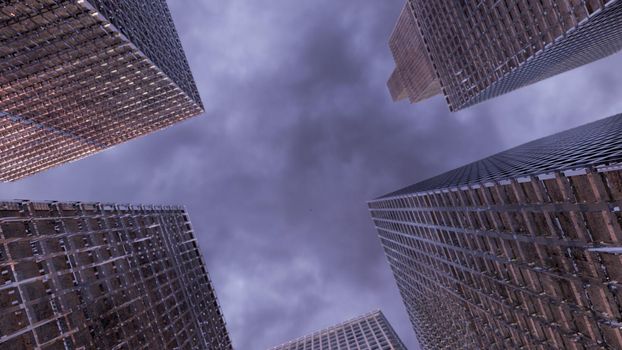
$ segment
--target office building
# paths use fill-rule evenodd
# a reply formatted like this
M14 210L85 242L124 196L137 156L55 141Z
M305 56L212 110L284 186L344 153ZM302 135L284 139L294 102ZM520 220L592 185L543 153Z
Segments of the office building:
M424 349L617 349L622 348L621 314L622 307L622 115L617 115L522 145L402 189L369 202L369 209L414 328Z
M440 84L426 48L423 38L408 3L403 9L393 32L391 36L389 44L396 66L388 82L388 87L394 101L396 101L408 98L412 104L441 93L441 89Z
M0 349L199 349L228 350L232 347L220 309L186 212L182 207L138 206L103 204L14 201L0 203Z
M203 112L203 107L165 0L130 0L124 1L102 0L26 0L0 2L0 125L0 181L11 181L71 161L84 157L137 137L163 128Z
M407 350L384 316L381 311L374 311L369 313L328 328L321 330L300 338L272 348L271 350L339 350L343 349L354 350L372 349L383 350Z
M576 0L474 1L440 1L408 0L406 15L403 11L391 41L391 49L395 52L394 46L405 46L402 51L415 50L419 53L409 53L409 59L396 59L396 71L416 75L411 69L429 66L428 59L431 63L450 110L455 111L506 93L613 54L622 48L622 0ZM415 81L416 89L407 90L411 100L418 101L418 95L411 92L423 90L430 85L430 76ZM408 32L412 34L398 37L399 43L394 42L396 33ZM413 20L421 33L411 29ZM405 86L411 83L410 79L402 78ZM392 93L395 89L396 83L390 83ZM413 48L412 42L421 43ZM392 74L390 82L395 79Z

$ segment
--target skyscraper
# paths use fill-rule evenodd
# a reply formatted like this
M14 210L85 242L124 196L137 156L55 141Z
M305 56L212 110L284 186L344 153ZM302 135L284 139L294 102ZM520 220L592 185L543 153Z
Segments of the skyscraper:
M415 67L428 67L430 60L450 109L455 111L503 94L610 55L622 49L622 0L576 0L542 1L536 0L514 1L438 1L408 0L408 15L403 12L391 40L391 49L395 52L394 46L412 47L412 42L423 42L412 49L419 53L409 53L409 59L396 59L397 71L408 72ZM428 77L415 81L416 90L423 90L430 82ZM395 33L407 32L411 34L397 37L399 42L394 43ZM412 20L417 24L420 34L410 28ZM402 73L404 85L409 84L406 74ZM418 94L408 94L416 103ZM400 86L393 82L390 86ZM390 82L395 79L392 74ZM391 88L393 96L395 88Z
M40 203L15 201L0 203L0 348L5 349L216 349L232 349L222 315L186 212L182 207L133 206L83 203Z
M58 1L26 0L22 1L5 1L0 3L0 143L0 180L11 181L63 163L78 159L201 113L203 107L165 0L64 0Z
M308 335L275 347L270 350L338 350L342 349L355 350L371 349L386 350L407 350L384 316L381 311L374 311L369 313L328 328L313 333Z
M515 349L519 348L592 349L622 349L622 227L622 115L617 115L522 145L405 188L369 202L370 212L418 338L424 349Z
M412 104L441 93L441 87L420 31L408 3L403 9L390 39L389 45L396 63L396 67L388 82L389 90L394 101L408 98Z

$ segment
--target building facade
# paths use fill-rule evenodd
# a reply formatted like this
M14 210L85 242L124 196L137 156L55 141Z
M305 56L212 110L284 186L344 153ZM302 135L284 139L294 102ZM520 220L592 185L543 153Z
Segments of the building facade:
M407 3L401 13L390 39L389 45L394 59L396 63L396 67L387 84L393 100L396 101L408 98L411 103L415 103L441 93L440 84L426 48L423 38L410 8Z
M203 107L165 0L62 0L58 1L26 0L22 1L3 1L0 5L0 134L0 181L12 181L66 162L73 161L131 139L141 136L202 113Z
M101 204L15 201L0 203L0 349L232 349L224 321L186 212L182 207L132 206Z
M453 111L461 109L613 54L622 48L622 0L569 0L481 1L477 2L461 1L439 1L409 0L408 5L424 39L425 49L432 63L449 107ZM396 61L398 70L402 69L402 61ZM400 45L411 45L403 40ZM423 79L422 84L426 85L427 81Z
M407 350L381 311L374 311L369 313L328 328L313 333L308 335L275 347L270 350L370 350L374 349L379 350Z
M369 202L369 210L418 338L424 349L618 349L622 348L622 142L622 115L618 115L522 145L405 188Z

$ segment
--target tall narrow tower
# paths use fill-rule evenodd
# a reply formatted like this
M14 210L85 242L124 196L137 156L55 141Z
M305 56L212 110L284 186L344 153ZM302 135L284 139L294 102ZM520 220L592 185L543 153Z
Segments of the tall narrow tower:
M571 0L545 1L535 0L513 1L442 1L408 0L406 11L402 13L390 42L391 49L395 54L395 45L404 52L408 51L407 58L396 57L396 71L416 76L418 70L431 64L450 109L454 111L464 108L613 54L622 48L622 0ZM427 75L413 81L416 89L406 90L413 103L419 100L417 92L429 86L430 79ZM414 20L419 32L411 29ZM389 85L394 86L394 72ZM411 33L395 37L395 33ZM394 97L395 88L390 88Z
M530 348L579 349L622 349L622 115L618 115L519 146L384 196L369 202L369 209L414 328L424 349L509 349Z
M78 159L202 113L203 107L165 0L57 0L0 1L0 127L0 180L11 181L63 163Z
M0 202L0 349L194 349L231 350L231 344L219 306L186 212L182 207L134 206L86 203L38 203L22 202Z

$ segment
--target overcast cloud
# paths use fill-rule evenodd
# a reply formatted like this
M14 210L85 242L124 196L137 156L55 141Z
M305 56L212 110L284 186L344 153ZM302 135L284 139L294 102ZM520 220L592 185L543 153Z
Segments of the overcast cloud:
M365 206L367 200L515 145L622 111L622 56L617 55L452 115L440 96L419 104L392 103L384 84L394 66L386 43L404 0L318 0L312 1L272 0L168 0L206 108L202 116L98 154L15 183L1 185L3 198L68 200L186 205L208 264L236 349L264 349L376 308L382 309L409 349L417 349L415 336Z

